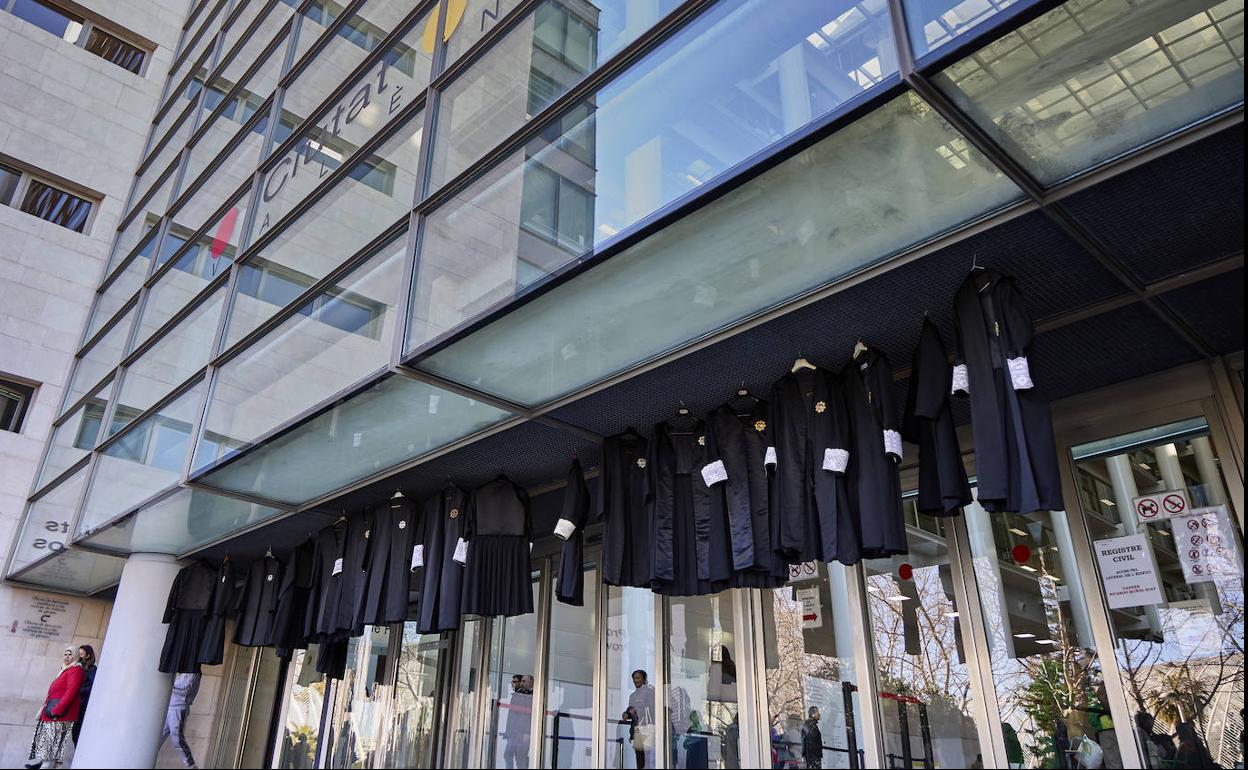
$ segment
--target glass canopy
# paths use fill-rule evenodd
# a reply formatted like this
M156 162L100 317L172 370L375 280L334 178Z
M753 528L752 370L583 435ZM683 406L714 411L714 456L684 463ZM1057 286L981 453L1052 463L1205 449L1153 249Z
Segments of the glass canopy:
M75 549L60 551L54 556L36 565L28 571L9 580L76 594L89 595L110 587L119 582L125 560L111 556Z
M210 493L201 489L180 488L133 515L95 533L84 539L83 544L92 548L108 550L123 555L139 552L181 554L231 533L269 519L283 512L283 510Z

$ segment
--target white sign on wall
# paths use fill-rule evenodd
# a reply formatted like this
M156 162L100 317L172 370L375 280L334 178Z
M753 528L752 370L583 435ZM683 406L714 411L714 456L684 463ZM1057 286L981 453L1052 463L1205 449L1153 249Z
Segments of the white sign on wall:
M822 610L818 586L807 588L800 588L795 591L801 610L801 628L806 629L816 629L822 627Z
M12 612L8 630L11 635L47 641L70 642L76 628L82 605L79 601L62 597L22 593L14 596L11 606Z
M1191 511L1189 499L1185 490L1169 490L1164 492L1133 498L1133 509L1139 521L1144 523L1163 520L1175 516L1186 514Z
M1115 609L1163 603L1164 599L1155 562L1145 536L1140 534L1095 541L1094 546L1106 596L1110 608Z
M819 579L818 561L808 561L798 564L792 564L788 566L789 574L788 581L790 584Z
M1190 583L1209 582L1226 577L1235 577L1241 574L1236 540L1231 529L1225 505L1194 509L1189 515L1172 517L1171 523L1178 553L1186 581Z

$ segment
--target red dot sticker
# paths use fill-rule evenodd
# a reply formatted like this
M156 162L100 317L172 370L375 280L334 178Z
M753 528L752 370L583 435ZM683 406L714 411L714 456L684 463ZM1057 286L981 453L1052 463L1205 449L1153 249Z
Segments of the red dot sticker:
M1031 557L1031 550L1027 545L1020 544L1013 547L1012 552L1012 556L1016 563L1023 564L1029 561Z
M913 580L913 568L911 564L907 563L902 563L898 569L898 575L900 579L907 581Z

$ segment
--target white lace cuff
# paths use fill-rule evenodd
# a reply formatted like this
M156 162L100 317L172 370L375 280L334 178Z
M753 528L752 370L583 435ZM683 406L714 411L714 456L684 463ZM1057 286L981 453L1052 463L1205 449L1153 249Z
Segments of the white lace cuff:
M458 540L452 559L462 565L466 564L468 553L468 544L461 536Z
M727 471L721 459L705 465L701 472L703 478L707 486L712 486L717 483L728 480Z
M424 566L424 548L423 544L416 544L413 549L410 568L414 571Z
M969 378L967 364L957 364L953 367L951 391L951 395L955 395L959 393L969 394Z
M566 540L576 531L576 525L569 520L561 518L557 523L554 529L554 534L562 540Z
M1030 375L1028 360L1024 355L1019 357L1006 359L1012 382L1014 390L1023 390L1033 388L1034 384Z
M902 437L896 430L886 429L883 432L883 440L886 453L893 454L899 462L903 457Z
M777 454L774 446L770 446L766 448L764 465L773 467L777 466Z
M847 467L849 456L848 450L836 448L826 448L822 465L822 469L838 473L844 473Z

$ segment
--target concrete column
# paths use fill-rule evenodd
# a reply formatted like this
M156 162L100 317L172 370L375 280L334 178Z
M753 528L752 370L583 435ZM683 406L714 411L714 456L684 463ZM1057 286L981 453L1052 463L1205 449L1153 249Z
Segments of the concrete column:
M1133 499L1140 495L1132 473L1132 468L1129 456L1124 454L1105 458L1106 466L1113 490L1118 515L1123 535L1149 534L1147 526L1139 523L1134 510ZM1151 630L1156 634L1160 634L1161 628L1157 606L1149 605L1144 608L1146 617ZM1145 539L1150 559L1156 564L1156 558L1153 552L1151 539Z
M1166 443L1155 448L1154 453L1166 490L1175 490L1186 491L1187 485L1178 457L1177 446L1173 443Z
M1210 506L1226 504L1226 494L1218 462L1215 458L1209 437L1202 436L1190 440L1196 461L1201 483L1205 488L1206 498Z
M158 672L157 667L166 632L162 618L169 590L180 567L172 556L156 554L132 554L124 567L100 656L100 665L92 692L92 712L97 718L85 721L72 766L80 768L120 767L133 768L153 768L156 762L164 719L171 689L171 676Z
M1015 657L1012 629L1006 595L990 515L977 501L963 509L965 517L972 555L972 566L978 587L987 638L994 659L1007 659Z
M777 60L777 73L779 85L781 115L785 133L791 132L809 123L812 118L809 89L809 76L805 63L805 53L806 42L803 40L779 56Z
M1074 549L1072 537L1066 513L1062 511L1050 512L1050 519L1066 585L1069 595L1071 609L1079 645L1085 647L1094 647L1090 618L1079 570L1079 563Z

